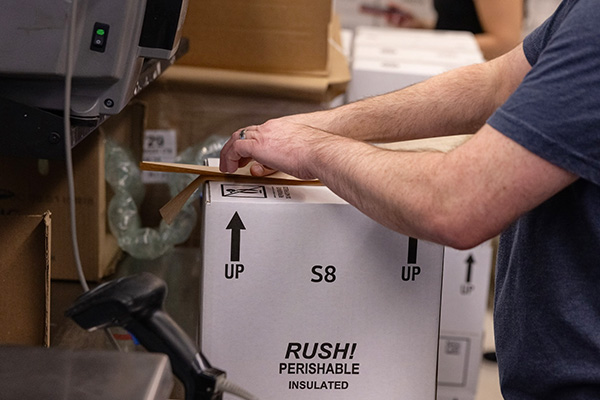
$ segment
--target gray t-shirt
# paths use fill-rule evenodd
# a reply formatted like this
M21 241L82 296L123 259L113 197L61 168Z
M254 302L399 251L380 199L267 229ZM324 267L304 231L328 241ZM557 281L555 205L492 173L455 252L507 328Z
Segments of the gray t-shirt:
M577 175L580 179L515 222L501 237L496 278L495 329L502 393L507 400L550 399L600 399L600 0L565 0L548 20L525 39L524 48L527 59L533 67L518 89L488 121L490 125L540 157Z

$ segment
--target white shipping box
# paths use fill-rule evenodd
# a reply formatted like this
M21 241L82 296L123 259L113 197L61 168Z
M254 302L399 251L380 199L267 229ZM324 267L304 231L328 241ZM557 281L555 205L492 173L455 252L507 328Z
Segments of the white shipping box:
M454 68L479 62L480 58L474 57L473 54L458 52L448 49L422 48L418 49L388 46L374 46L362 45L360 46L354 46L354 59L358 61L376 61L401 63L405 62L414 63L418 63L435 66L439 65L447 69Z
M479 53L479 48L477 43L474 39L474 35L470 32L464 31L453 31L429 29L415 29L383 27L362 26L355 29L355 44L358 46L375 46L394 47L408 49L431 49L444 50L465 53Z
M229 378L263 400L298 399L365 399L434 400L436 395L443 252L442 246L400 235L378 224L322 186L293 186L208 182L203 195L203 280L201 302L201 348L213 365L226 371Z
M347 93L348 102L404 88L460 66L483 62L483 57L472 33L451 31L396 29L364 26L356 29L352 46L353 63L352 68L353 78ZM476 392L482 353L483 324L488 297L492 258L492 245L488 242L470 250L463 251L447 248L445 252L438 380L438 400L473 400Z
M444 271L442 301L438 380L438 400L474 400L476 393L482 354L483 330L485 313L487 306L492 267L493 253L491 241L487 241L472 249L462 251L446 247L444 258Z
M460 66L478 63L484 60L473 34L469 32L455 31L400 29L362 26L356 29L352 45L352 79L347 90L347 101L350 102L404 88Z
M351 102L365 98L378 95L407 87L425 80L435 75L437 75L452 69L443 65L414 62L409 62L389 60L379 60L369 59L363 60L355 59L352 66L352 80L348 87L347 94L347 101Z

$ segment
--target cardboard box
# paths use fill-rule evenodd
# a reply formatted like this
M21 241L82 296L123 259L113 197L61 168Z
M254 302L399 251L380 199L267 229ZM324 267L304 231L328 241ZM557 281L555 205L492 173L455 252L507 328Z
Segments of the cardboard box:
M180 152L190 147L197 146L212 135L227 138L238 129L247 125L260 124L269 119L291 114L316 111L329 108L329 102L303 99L286 96L286 89L281 87L274 93L263 93L257 82L240 83L239 90L234 82L228 83L216 84L209 71L199 68L174 65L163 76L139 95L136 100L144 105L146 114L145 129L176 130L177 151Z
M77 227L80 256L86 280L95 281L114 272L116 262L121 253L116 240L109 231L107 224L107 192L105 178L105 135L124 136L130 135L137 123L141 124L143 115L136 114L133 109L129 109L117 118L110 118L98 129L86 137L83 141L73 148L73 160L75 191ZM50 209L53 217L52 230L53 241L52 246L52 279L78 280L73 253L70 223L68 191L65 160L41 160L30 158L4 157L0 161L0 168L11 173L0 174L0 192L5 193L0 198L0 214L38 214Z
M4 215L0 216L0 272L0 344L28 345L37 346L50 346L50 283L51 253L51 217L49 212L42 215L29 215L25 216L13 215L8 216Z
M422 81L435 75L448 71L450 69L440 65L432 65L425 63L378 60L359 60L357 59L353 62L352 71L353 78L348 88L347 94L348 102L356 101L364 98L386 93L406 87Z
M438 385L438 400L474 400L476 393L482 355L484 320L488 302L488 293L491 276L493 255L492 241L488 241L472 249L462 251L446 247L444 258L444 271L442 301Z
M461 66L482 62L483 57L473 35L468 32L452 31L397 29L370 27L360 27L356 29L352 47L353 61L351 69L353 78L348 87L347 94L348 102L401 89L442 73Z
M226 370L230 379L264 400L287 399L366 399L373 398L405 400L435 399L443 251L443 247L396 233L378 224L322 186L291 186L208 182L203 197L203 266L201 348L214 365Z
M269 72L321 72L327 72L328 35L328 26L331 20L332 0L259 0L251 1L229 0L190 1L182 34L190 39L190 51L182 58L181 63L188 65L239 70Z
M202 84L195 81L193 77L203 77L202 73L191 67L178 67L174 66L168 75L154 86L146 88L135 101L144 108L145 126L139 136L165 138L170 135L174 136L171 147L167 149L169 141L161 140L161 150L169 154L193 153L198 155L212 143L223 143L234 132L241 127L262 123L267 120L295 113L317 111L329 107L328 103L278 97L227 90L208 89ZM158 210L173 197L167 185L167 178L172 180L173 174L154 173L150 181L143 176L146 187L146 194L141 211L143 226L157 227L161 220ZM136 139L136 142L124 142L128 148L134 149L138 160L151 161L141 155L142 139ZM194 232L186 245L196 247L200 247L200 231L199 227ZM151 160L169 162L166 158Z
M421 63L427 65L439 65L444 67L444 69L454 68L478 62L481 59L473 57L471 53L460 53L447 48L443 49L431 48L407 48L392 46L377 46L361 45L354 47L354 56L356 60L365 61L373 60L394 63Z
M244 95L258 97L270 97L279 101L330 102L344 93L351 78L347 56L342 45L342 34L338 19L334 15L329 27L329 32L327 60L327 69L322 73L259 72L246 70L200 67L196 65L186 65L185 59L190 55L183 57L175 66L170 68L156 81L163 86L177 87L191 90L190 85L194 90L204 93L225 93L231 95ZM156 84L150 88L157 88Z
M348 100L353 101L365 97L377 95L406 87L457 67L484 61L473 34L466 32L359 27L356 32L353 43L353 79L348 89ZM487 305L492 262L492 249L489 242L467 251L463 251L447 248L445 252L438 382L438 399L443 400L472 400L476 392L482 353L483 323ZM398 148L405 149L411 145L427 149L449 150L469 137L462 137L456 144L454 139L444 138L429 140L404 143ZM445 149L439 145L445 145L449 139L451 146ZM472 271L467 283L467 270ZM468 263L469 257L476 261Z
M473 400L476 395L483 350L484 330L484 322L487 308L493 301L493 292L490 288L497 249L497 237L468 250L457 250L446 246L444 256L444 271L443 276L438 373L438 400ZM392 150L415 151L439 151L448 152L470 139L473 135L463 135L447 137L431 138L379 145Z
M442 30L420 29L394 28L361 26L356 29L355 45L358 46L393 48L420 50L445 50L456 53L456 55L467 55L474 52L477 55L479 48L472 33L465 31L448 31Z

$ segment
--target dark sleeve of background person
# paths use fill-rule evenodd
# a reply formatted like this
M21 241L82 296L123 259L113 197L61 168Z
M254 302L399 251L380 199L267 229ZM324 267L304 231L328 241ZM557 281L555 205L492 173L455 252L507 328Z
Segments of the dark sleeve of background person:
M447 30L456 30L469 31L475 34L483 33L483 30L481 26L473 0L434 0L434 7L437 13L438 18L434 29Z

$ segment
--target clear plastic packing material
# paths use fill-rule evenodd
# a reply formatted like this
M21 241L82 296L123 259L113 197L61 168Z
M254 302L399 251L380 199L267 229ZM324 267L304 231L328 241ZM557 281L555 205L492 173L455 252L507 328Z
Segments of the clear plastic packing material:
M175 246L184 243L190 236L197 222L198 216L193 204L198 198L198 194L192 195L171 225L162 220L157 228L144 227L139 213L139 209L145 195L145 187L142 181L141 172L136 161L128 151L111 140L106 141L106 180L115 193L108 206L108 222L111 231L116 238L121 249L133 257L141 259L154 259L164 254ZM202 164L207 157L214 157L218 155L226 140L216 136L212 136L196 146L187 149L177 156L175 162ZM194 179L196 175L186 174L176 174L168 181L170 196L175 196L182 190Z

